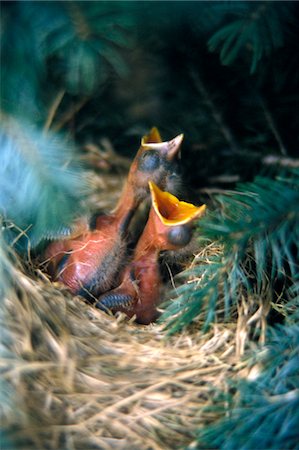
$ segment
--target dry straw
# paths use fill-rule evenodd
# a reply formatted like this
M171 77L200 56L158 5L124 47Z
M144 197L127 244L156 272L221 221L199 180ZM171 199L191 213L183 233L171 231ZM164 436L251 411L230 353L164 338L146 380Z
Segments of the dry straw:
M3 426L11 431L13 439L42 450L47 449L172 449L187 445L191 442L198 427L216 418L202 409L213 402L214 388L225 389L225 379L235 375L235 325L215 326L208 334L202 335L196 328L166 339L162 327L157 324L145 327L128 322L124 317L114 318L83 303L80 298L72 296L60 286L53 285L39 272L35 277L25 274L22 268L14 266L15 287L5 299L5 321L2 325L6 331L6 357L1 357L1 369L7 386L10 390L10 403L4 407Z
M215 325L206 335L200 332L200 323L180 334L166 338L162 325L139 326L127 320L124 316L112 317L84 303L81 298L72 296L62 285L51 283L43 273L35 269L26 267L13 255L13 262L7 262L13 283L8 285L1 316L2 342L1 369L5 394L2 403L2 426L15 448L86 450L93 449L116 449L161 450L184 448L193 442L197 428L217 419L217 412L206 411L205 407L213 404L215 390L226 389L226 380L237 375L244 365L240 364L235 351L236 324ZM206 253L211 254L211 245Z

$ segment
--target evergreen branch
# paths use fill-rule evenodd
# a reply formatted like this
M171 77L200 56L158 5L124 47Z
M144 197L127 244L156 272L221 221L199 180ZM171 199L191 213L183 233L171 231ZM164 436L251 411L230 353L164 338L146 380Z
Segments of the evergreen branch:
M0 145L1 151L0 178L1 182L0 197L0 212L7 224L11 222L16 225L15 232L12 227L6 227L6 236L12 243L19 234L18 229L25 231L28 239L23 238L17 239L19 246L35 246L43 239L52 239L68 233L70 222L83 211L80 202L87 192L87 187L79 167L72 162L73 154L73 148L53 135L45 135L27 123L20 123L7 117L3 117Z
M284 43L284 37L283 21L288 22L293 13L291 5L281 3L265 2L243 2L244 6L243 10L235 12L231 11L234 18L215 32L208 42L209 51L219 50L221 63L225 65L230 65L238 58L241 53L245 54L251 52L251 64L250 71L252 74L256 72L258 64L262 59L263 56L268 56L275 50L282 47Z
M249 364L254 365L252 372L256 372L256 368L259 367L258 374L254 381L242 380L236 383L229 383L230 392L236 392L236 395L222 393L218 396L218 400L213 408L222 411L223 419L199 431L197 439L198 443L191 448L218 448L224 450L235 448L243 450L250 449L297 449L299 434L297 424L299 420L299 372L298 361L299 339L299 325L294 323L290 325L280 326L275 329L270 329L268 333L268 343L265 350L253 355Z
M63 82L63 87L73 94L91 95L110 75L111 69L119 75L124 76L127 72L127 65L119 50L128 47L124 29L116 29L117 24L123 21L124 12L109 5L97 2L83 3L79 2L75 3L67 2L56 11L61 15L61 21L54 25L49 32L45 42L48 49L48 57L57 59L56 70L56 77ZM107 21L107 15L111 17Z
M229 195L217 196L218 209L201 220L198 227L198 232L201 238L216 242L223 247L223 253L207 260L198 259L193 266L181 275L189 282L177 288L177 298L169 304L161 319L166 321L166 326L170 334L178 331L200 317L204 320L204 330L224 311L225 317L229 318L240 302L244 294L247 299L252 298L252 316L260 305L255 305L255 296L269 302L266 293L272 291L272 301L275 302L274 287L276 280L286 280L285 286L290 284L298 272L299 236L299 171L293 171L291 180L279 179L273 180L257 177L253 183L242 184L238 186L239 190ZM283 291L284 302L291 301L294 296Z

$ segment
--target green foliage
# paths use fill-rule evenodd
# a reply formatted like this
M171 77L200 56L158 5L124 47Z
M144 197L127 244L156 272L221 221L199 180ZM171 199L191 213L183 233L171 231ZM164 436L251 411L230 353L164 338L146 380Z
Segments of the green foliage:
M7 234L11 242L18 236L22 237L18 244L35 246L43 239L47 238L51 239L67 233L71 220L82 212L82 206L80 202L88 191L78 165L74 163L74 152L72 146L56 136L44 134L34 127L25 122L21 123L5 117L2 121L0 140L1 151L0 156L0 212L7 225ZM22 236L23 231L26 237Z
M251 73L256 72L258 64L264 56L268 56L275 50L282 47L284 43L284 34L288 27L282 28L282 21L289 23L292 19L292 9L287 2L279 2L275 4L271 2L239 2L243 6L235 11L230 11L232 16L228 23L215 32L208 42L208 46L211 51L220 50L220 56L221 62L225 65L231 65L242 53L251 57L251 64L250 69Z
M114 75L123 76L127 74L127 65L123 57L123 49L129 47L128 29L131 25L131 19L123 11L122 5L104 2L5 2L1 19L2 28L1 55L3 69L1 75L1 108L5 113L1 129L0 212L6 223L6 235L10 242L17 241L20 247L29 244L34 247L44 238L52 239L67 233L71 220L80 213L86 188L80 169L74 162L74 140L72 135L66 140L46 131L51 125L60 101L63 110L72 118L73 99L81 95L87 98Z
M43 117L42 101L39 90L41 79L45 74L45 59L40 45L40 41L36 39L35 28L26 15L26 8L20 4L6 2L2 4L1 25L1 109L19 116L24 115L38 121Z
M155 123L167 137L180 132L186 132L185 157L182 161L186 168L186 180L194 184L207 183L210 174L230 173L233 161L237 164L240 176L250 177L262 154L276 151L278 138L288 150L297 149L291 135L297 130L296 117L293 113L296 100L296 54L297 37L296 2L143 2L4 2L2 9L2 109L42 125L46 122L49 110L58 93L65 92L54 118L54 124L71 131L79 142L108 135L118 150L128 153L135 146L139 136ZM227 40L233 40L228 52L235 52L236 39L243 41L237 59L230 59L229 67L224 67L214 52L208 52L208 41L238 20L244 21L246 26L234 40L226 31ZM253 78L248 72L248 66L254 63L256 67ZM59 119L73 110L69 120L60 123ZM199 89L195 79L200 79L203 89ZM244 155L249 158L249 163L244 165ZM220 39L217 49L221 50L223 43ZM242 32L250 34L247 41ZM266 113L262 104L269 105ZM253 41L259 43L254 50ZM78 113L77 104L82 105Z
M2 73L2 108L6 111L21 116L29 113L34 122L41 122L45 117L45 108L60 88L71 94L91 95L115 74L122 77L128 74L128 68L123 53L130 45L128 31L132 25L131 17L124 13L123 5L106 2L24 2L20 1L5 5L2 21L2 56L4 69Z
M289 302L294 296L288 288L295 282L298 271L299 239L299 171L294 169L291 177L278 177L272 180L268 178L258 177L253 182L238 185L236 192L216 197L216 209L199 222L198 233L203 239L219 242L224 252L209 258L198 258L195 266L185 272L184 276L186 280L190 278L195 281L184 284L176 290L178 298L171 303L161 319L167 321L167 326L171 333L181 329L192 322L197 317L203 314L206 328L217 319L217 311L224 309L226 318L231 317L231 311L236 308L243 296L249 297L256 296L265 301L270 292L271 301L275 303L275 297L279 295L281 302ZM284 281L280 291L275 293L280 279Z
M116 10L113 4L102 2L63 2L54 4L49 3L45 8L44 4L37 12L34 4L35 17L39 16L37 24L41 27L51 18L50 25L42 43L50 62L55 65L52 76L58 79L62 86L72 93L88 95L93 93L103 82L107 80L112 71L121 76L127 75L128 68L124 59L121 54L121 50L128 47L130 42L125 31L130 25L130 21L127 15L121 14L120 9ZM39 27L35 30L39 33ZM39 17L42 12L42 18Z
M229 450L236 447L241 450L252 449L297 449L299 437L298 427L299 417L299 372L298 359L299 337L299 326L295 323L269 330L268 343L266 349L253 357L251 362L263 367L255 381L241 380L236 383L231 383L230 394L219 396L218 400L213 408L222 411L224 418L200 431L197 439L199 444L195 448L201 449L205 448L218 448L222 450ZM231 392L239 393L234 396ZM229 409L226 405L231 405Z

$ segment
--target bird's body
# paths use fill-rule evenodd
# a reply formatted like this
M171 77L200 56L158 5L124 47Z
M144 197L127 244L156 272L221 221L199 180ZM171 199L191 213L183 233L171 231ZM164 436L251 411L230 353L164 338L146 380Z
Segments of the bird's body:
M136 320L140 323L147 324L153 321L157 318L157 301L160 297L161 285L161 280L158 259L160 248L159 244L152 233L153 229L153 219L150 212L149 219L143 233L139 240L134 253L134 257L131 263L127 266L122 275L122 280L120 286L99 298L98 307L104 306L108 309L115 311L123 311L130 317L136 314ZM115 309L113 306L115 300L118 305ZM122 300L126 306L122 306Z
M121 230L122 223L116 220L114 216L101 216L98 230L88 231L76 238L68 241L66 246L63 249L55 258L59 260L56 269L56 279L67 285L73 293L81 295L91 300L93 296L97 296L117 283L116 272L121 266L121 262L125 259L126 248Z
M163 187L167 184L171 177L176 176L174 160L179 150L183 135L178 136L170 141L162 142L157 129L152 129L151 133L143 138L141 145L131 165L128 177L116 208L110 214L97 216L94 222L94 229L90 228L84 220L80 222L78 228L70 238L54 242L46 249L45 257L49 264L49 272L55 280L63 282L73 293L82 295L90 300L115 286L121 269L125 262L127 245L128 227L135 212L139 205L149 193L148 182L153 180Z
M134 255L132 260L123 272L121 284L113 290L101 296L96 306L101 309L110 309L114 312L123 311L130 317L136 314L136 322L144 324L148 324L156 319L158 314L157 307L160 297L162 284L159 266L159 255L162 250L173 250L181 248L188 244L191 238L191 232L190 225L193 220L203 214L206 205L199 207L180 201L174 196L168 193L160 191L156 185L150 182L152 198L152 205L147 223L135 249Z

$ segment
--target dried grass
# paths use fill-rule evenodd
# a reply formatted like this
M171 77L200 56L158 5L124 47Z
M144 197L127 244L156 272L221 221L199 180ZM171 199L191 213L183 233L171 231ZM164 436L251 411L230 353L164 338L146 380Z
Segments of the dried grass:
M161 326L156 324L147 327L139 326L129 322L122 315L118 318L111 317L83 303L80 298L73 297L60 286L55 286L42 277L33 279L15 268L18 285L5 300L5 327L10 337L5 344L7 357L1 357L1 369L7 386L13 394L10 407L6 407L3 422L4 427L11 431L15 440L20 437L23 443L39 449L114 449L173 449L189 444L199 426L214 419L202 409L212 402L214 388L225 388L225 378L234 374L235 354L235 325L214 327L209 334L203 335L195 329L166 340Z
M112 317L86 304L78 297L74 297L59 284L53 284L39 271L28 272L16 258L10 268L13 283L6 290L1 320L2 338L1 369L5 394L2 400L2 426L13 443L14 448L61 449L112 449L165 450L185 447L193 441L197 428L218 418L217 413L206 412L205 407L212 404L216 389L226 389L226 377L234 377L244 367L236 356L235 342L236 324L216 325L206 334L202 334L198 324L184 333L166 339L161 325L139 326L127 320L124 316Z

